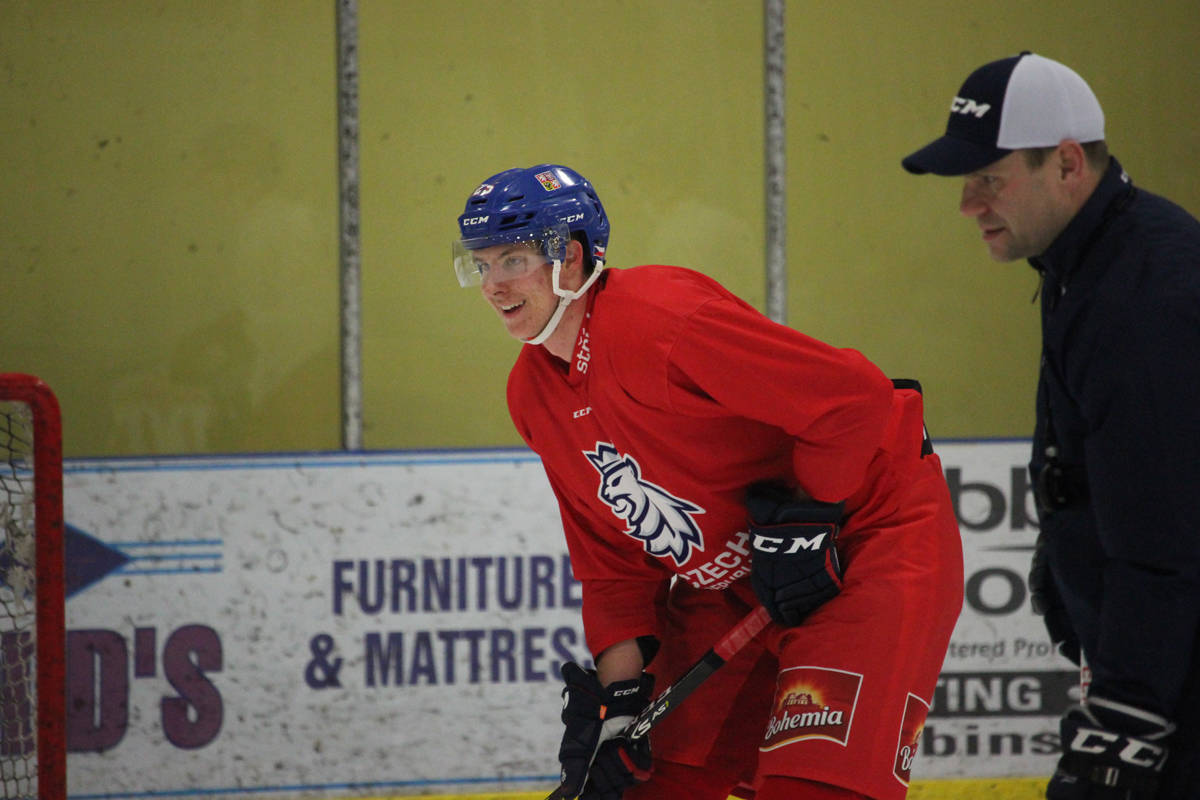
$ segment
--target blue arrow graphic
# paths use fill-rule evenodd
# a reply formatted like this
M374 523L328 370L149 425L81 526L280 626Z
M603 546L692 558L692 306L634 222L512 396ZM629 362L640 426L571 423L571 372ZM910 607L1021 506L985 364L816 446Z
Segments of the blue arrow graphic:
M120 568L131 559L125 554L111 547L72 525L66 524L64 528L65 570L65 591L68 598Z

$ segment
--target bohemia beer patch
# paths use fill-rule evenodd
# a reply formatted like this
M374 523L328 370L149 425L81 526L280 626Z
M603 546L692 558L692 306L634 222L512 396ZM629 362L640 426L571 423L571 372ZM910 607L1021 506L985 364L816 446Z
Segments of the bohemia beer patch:
M909 692L901 726L894 769L894 776L905 786L909 785L912 766L918 752L920 739L929 709L929 704Z
M806 739L823 739L846 745L862 679L861 674L820 667L805 666L786 669L780 673L775 698L775 704L769 719L765 739L759 749L765 752L790 743Z

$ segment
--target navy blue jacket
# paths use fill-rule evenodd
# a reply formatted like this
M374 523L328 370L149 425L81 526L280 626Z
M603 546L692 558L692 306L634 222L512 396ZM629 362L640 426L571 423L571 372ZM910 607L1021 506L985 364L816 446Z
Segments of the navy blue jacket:
M1178 708L1186 677L1200 669L1196 656L1200 618L1200 222L1172 202L1135 187L1114 158L1097 189L1044 255L1029 261L1043 276L1042 299L1043 353L1031 471L1036 476L1046 461L1046 447L1053 444L1074 486L1070 503L1041 515L1049 566L1067 612L1093 672L1092 692L1150 710L1172 720L1195 713Z

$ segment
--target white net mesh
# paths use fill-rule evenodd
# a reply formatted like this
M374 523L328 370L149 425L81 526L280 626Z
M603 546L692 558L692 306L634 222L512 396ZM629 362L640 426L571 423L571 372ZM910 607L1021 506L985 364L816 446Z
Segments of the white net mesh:
M0 400L0 799L13 800L38 798L36 734L36 683L35 520L33 450L34 439L32 413L26 404Z

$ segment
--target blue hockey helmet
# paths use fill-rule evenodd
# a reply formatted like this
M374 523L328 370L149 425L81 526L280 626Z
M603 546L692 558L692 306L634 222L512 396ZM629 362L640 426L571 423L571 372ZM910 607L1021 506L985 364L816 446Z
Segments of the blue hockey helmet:
M526 242L533 244L551 261L562 261L569 234L580 234L587 252L597 271L603 268L609 235L609 221L599 198L591 183L573 169L556 164L542 164L531 167L509 169L487 178L472 193L458 219L461 237L455 248L455 269L462 286L478 283L479 276L469 255L470 251L505 243Z

